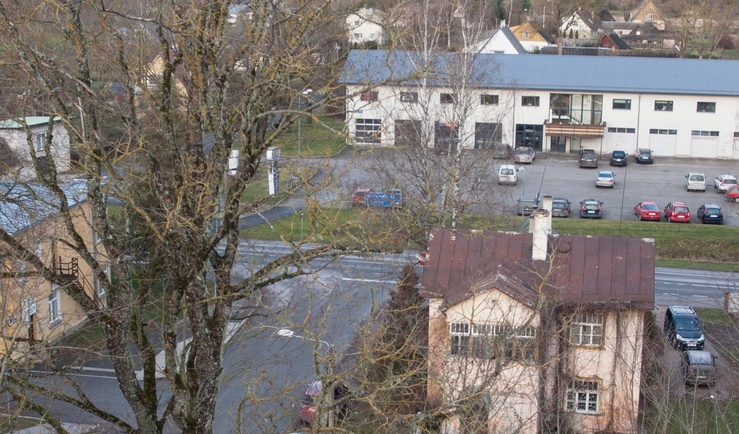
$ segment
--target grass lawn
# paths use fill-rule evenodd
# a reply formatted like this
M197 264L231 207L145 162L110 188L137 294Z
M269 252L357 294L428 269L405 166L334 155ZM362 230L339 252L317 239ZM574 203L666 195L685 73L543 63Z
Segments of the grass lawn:
M346 139L342 132L345 127L344 119L321 116L310 123L305 118L301 119L300 128L296 122L284 135L275 140L274 145L280 148L282 155L297 156L298 152L299 130L300 132L300 156L309 157L326 157L334 155L341 151L345 147Z

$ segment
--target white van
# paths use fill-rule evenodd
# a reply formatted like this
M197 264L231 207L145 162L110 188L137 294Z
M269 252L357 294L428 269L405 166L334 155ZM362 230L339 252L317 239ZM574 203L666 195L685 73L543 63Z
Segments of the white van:
M517 185L517 168L513 165L504 164L500 166L499 173L498 184Z
M706 188L706 178L704 174L699 172L690 172L686 177L686 187L687 191L700 191L705 192Z

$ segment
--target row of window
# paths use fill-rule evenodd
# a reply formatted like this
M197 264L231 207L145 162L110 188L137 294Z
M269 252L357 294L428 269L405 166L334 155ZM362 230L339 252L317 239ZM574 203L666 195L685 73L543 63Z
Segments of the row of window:
M506 324L485 324L450 323L450 354L483 359L534 360L536 351L536 329L532 327L516 328Z
M654 100L654 111L673 111L674 102L670 100ZM705 113L716 113L716 102L697 102L696 112ZM614 98L612 102L612 108L616 110L631 110L631 99L618 99ZM484 94L480 96L480 105L495 105L499 103L499 95L491 94ZM400 92L400 101L404 103L418 103L418 92ZM521 106L540 106L540 96L521 96ZM450 93L440 93L440 104L453 104L456 100L455 95ZM361 100L369 102L378 100L378 91L368 91L361 94ZM555 105L555 101L559 100L560 94L552 94L552 104ZM591 97L600 97L602 100L602 96L591 95Z

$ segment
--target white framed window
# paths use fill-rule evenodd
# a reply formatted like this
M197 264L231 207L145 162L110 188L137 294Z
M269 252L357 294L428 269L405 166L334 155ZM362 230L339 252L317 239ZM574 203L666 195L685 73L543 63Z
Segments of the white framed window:
M623 133L634 134L635 132L635 128L617 127L608 127L607 131L610 133Z
M599 384L597 381L583 380L573 380L570 384L567 390L566 405L566 409L577 413L594 414L598 413Z
M536 331L535 327L516 328L508 324L484 324L450 323L450 354L483 359L493 359L497 357L503 357L509 360L532 360L535 356L535 343Z
M443 104L454 104L456 99L454 94L446 93L441 93L440 96L440 103Z
M657 111L673 111L673 101L663 100L657 100L655 101L654 110Z
M540 97L536 96L523 96L522 99L522 106L539 106L540 104Z
M363 143L381 143L381 119L361 119L356 119L356 126L355 141Z
M603 342L603 333L604 317L602 313L598 312L580 312L573 315L570 324L570 341L573 345L580 346L600 347Z
M55 324L61 321L61 310L60 289L53 289L49 297L49 316L50 324L54 325Z
M46 141L47 134L48 133L44 132L43 133L39 133L35 134L34 139L34 148L35 152L41 152L44 150L44 146Z
M362 33L354 33L354 38L357 39L362 39Z
M667 129L650 129L648 134L665 135L675 135L677 134L677 130Z
M361 101L373 102L378 100L379 95L377 91L367 91L362 93L360 97Z
M522 38L527 39L531 38L530 37L530 35L528 31L524 31L522 34Z
M692 130L691 133L692 136L714 137L718 137L719 135L719 131L714 131L696 130Z
M646 20L650 20L649 21L653 20L653 14L648 13L647 15L646 13Z
M480 101L481 105L495 105L499 104L499 95L489 94L482 94L481 97Z
M613 99L612 107L613 109L630 110L631 108L631 99Z
M31 323L31 316L36 313L37 307L35 301L33 297L29 297L22 301L22 314L23 320L27 323Z

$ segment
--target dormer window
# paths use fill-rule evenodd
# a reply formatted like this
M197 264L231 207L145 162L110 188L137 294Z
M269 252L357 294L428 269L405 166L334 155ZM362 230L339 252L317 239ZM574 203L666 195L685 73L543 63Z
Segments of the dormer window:
M527 39L531 38L530 37L530 36L529 32L525 31L522 34L522 38Z

